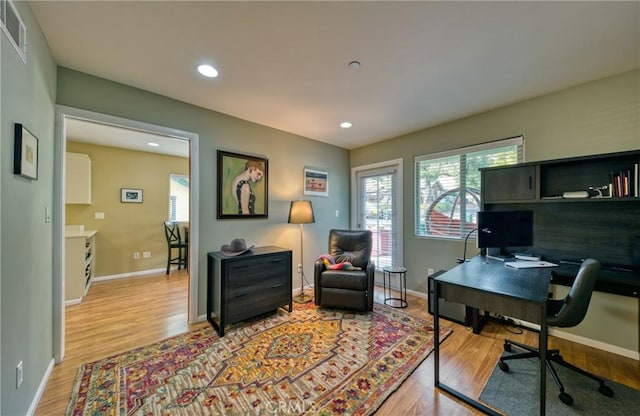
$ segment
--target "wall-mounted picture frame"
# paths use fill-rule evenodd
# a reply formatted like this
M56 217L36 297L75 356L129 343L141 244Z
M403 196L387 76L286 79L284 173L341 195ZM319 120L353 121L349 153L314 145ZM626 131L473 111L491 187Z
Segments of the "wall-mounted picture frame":
M304 195L315 196L322 196L327 197L328 195L329 189L328 172L308 168L304 168L304 191Z
M17 174L29 179L34 180L38 180L38 167L39 145L39 140L29 130L19 123L15 123L14 132L15 139L14 142L14 174Z
M143 203L143 189L121 188L121 203Z
M218 150L217 155L217 219L268 218L268 159L266 158Z

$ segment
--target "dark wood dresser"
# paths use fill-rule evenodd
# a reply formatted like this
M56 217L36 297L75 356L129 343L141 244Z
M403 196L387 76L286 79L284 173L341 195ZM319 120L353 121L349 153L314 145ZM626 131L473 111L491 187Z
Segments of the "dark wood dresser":
M292 312L292 254L291 250L274 246L254 247L251 251L237 256L227 256L219 252L208 253L207 319L218 333L220 337L224 336L225 325L235 323L286 306L288 311Z

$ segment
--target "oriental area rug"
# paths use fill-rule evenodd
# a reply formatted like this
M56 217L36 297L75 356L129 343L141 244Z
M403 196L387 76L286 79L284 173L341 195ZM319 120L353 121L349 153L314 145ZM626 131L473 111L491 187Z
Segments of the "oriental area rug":
M318 308L311 304L295 305L292 313L281 311L228 328L222 339L210 328L205 328L80 366L66 415L301 415L372 414L433 350L433 328L431 322L411 316L385 305L375 304L373 313L358 313ZM442 340L452 331L446 328L440 328Z

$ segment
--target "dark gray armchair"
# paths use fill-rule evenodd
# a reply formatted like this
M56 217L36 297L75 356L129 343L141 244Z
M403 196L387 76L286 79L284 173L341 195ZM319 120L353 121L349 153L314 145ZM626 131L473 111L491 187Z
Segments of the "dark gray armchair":
M372 235L370 230L340 230L332 229L329 233L329 240L328 253L338 262L350 262L353 266L361 268L361 270L335 270L327 269L322 259L315 260L314 269L314 280L315 304L319 306L350 309L362 311L373 311L373 302L375 266L371 260L372 242Z

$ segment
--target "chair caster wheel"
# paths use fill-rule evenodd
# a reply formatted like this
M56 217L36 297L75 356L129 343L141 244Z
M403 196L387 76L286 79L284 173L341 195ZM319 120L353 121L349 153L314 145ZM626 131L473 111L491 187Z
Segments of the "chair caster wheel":
M510 352L512 351L512 347L511 344L505 342L503 347L504 351Z
M510 368L509 370L509 365L502 361L500 361L499 364L498 363L500 369L504 372L509 372Z
M565 405L570 406L572 405L574 400L573 399L570 395L564 392L561 392L558 397Z
M600 393L607 397L613 397L614 395L614 393L612 389L607 386L603 384L601 386L600 384L599 391Z

